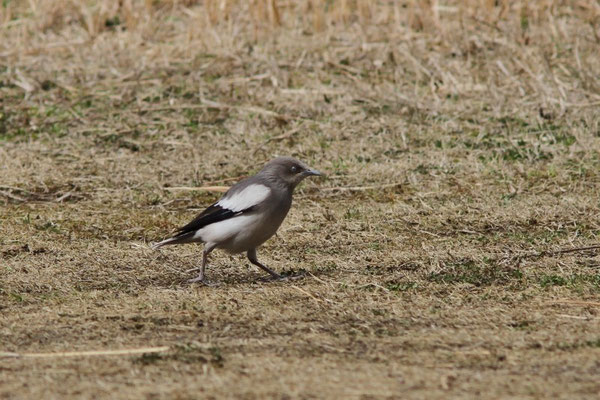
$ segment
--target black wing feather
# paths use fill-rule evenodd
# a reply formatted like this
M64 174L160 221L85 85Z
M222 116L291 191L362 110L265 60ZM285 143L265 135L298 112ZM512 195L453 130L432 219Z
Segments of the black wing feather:
M246 212L251 211L254 207L249 208L241 211L235 212L222 207L215 202L201 213L189 223L181 228L177 229L177 234L173 237L178 237L198 230L208 225L218 222L223 221Z
M206 209L185 226L177 229L178 233L174 236L180 236L192 232L194 232L210 224L222 221L230 218L239 214L241 212L236 212L223 208L215 203Z

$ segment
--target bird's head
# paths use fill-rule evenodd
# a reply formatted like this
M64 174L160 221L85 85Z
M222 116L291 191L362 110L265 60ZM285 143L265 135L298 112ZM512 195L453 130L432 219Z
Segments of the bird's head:
M322 174L318 171L309 167L309 166L300 161L290 157L278 157L268 162L261 171L261 173L284 184L293 190L303 179L309 176L321 176Z

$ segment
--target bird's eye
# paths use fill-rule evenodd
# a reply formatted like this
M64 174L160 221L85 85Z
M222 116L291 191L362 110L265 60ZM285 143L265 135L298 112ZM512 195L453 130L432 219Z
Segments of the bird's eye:
M292 166L291 168L291 172L293 173L297 173L298 171L298 167L296 166Z

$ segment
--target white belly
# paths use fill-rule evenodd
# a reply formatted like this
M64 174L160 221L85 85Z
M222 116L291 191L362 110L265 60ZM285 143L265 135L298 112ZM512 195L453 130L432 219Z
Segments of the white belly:
M244 252L259 246L276 233L281 221L272 221L277 223L266 224L262 221L260 216L256 214L246 214L237 216L226 220L211 224L201 229L194 234L194 239L199 239L208 245L215 244L217 248L223 249L231 253L237 253Z

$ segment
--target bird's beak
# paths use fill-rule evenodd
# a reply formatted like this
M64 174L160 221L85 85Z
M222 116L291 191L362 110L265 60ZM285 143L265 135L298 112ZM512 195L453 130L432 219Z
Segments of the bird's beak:
M306 176L322 176L323 174L319 171L315 169L308 169L304 172Z

